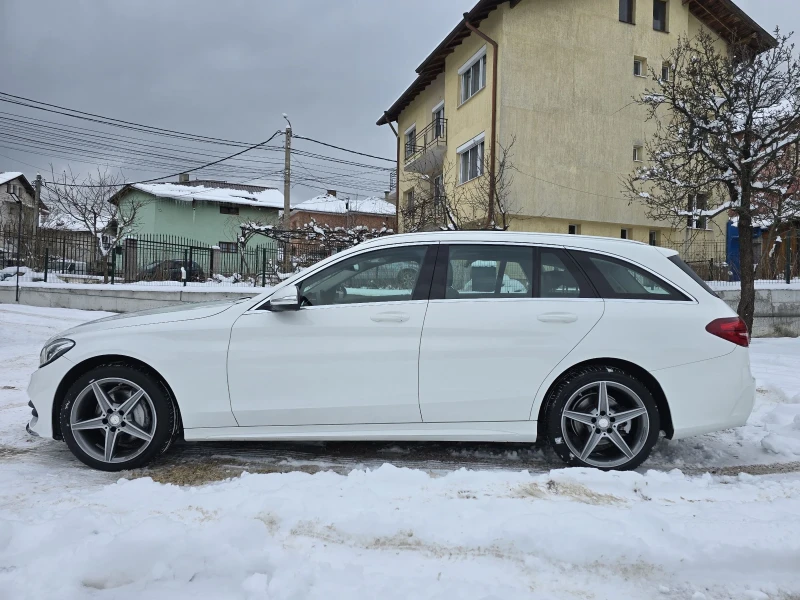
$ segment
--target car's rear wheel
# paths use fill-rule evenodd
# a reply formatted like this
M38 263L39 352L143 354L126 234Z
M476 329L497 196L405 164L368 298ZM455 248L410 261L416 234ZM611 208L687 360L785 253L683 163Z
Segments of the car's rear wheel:
M89 466L106 471L119 471L143 466L170 446L178 431L177 411L164 385L144 370L134 366L116 364L99 366L81 376L69 389L62 403L60 414L61 431L68 446L76 457Z
M615 367L593 366L573 371L564 376L549 395L546 416L547 435L552 448L568 465L592 467L607 470L631 470L642 464L649 455L659 436L660 420L656 403L650 390L640 380Z

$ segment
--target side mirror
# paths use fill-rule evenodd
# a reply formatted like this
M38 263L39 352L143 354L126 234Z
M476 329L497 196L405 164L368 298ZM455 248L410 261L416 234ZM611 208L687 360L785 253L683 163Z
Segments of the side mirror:
M291 286L276 292L268 301L266 305L267 310L274 312L295 311L300 309L300 292L298 286Z

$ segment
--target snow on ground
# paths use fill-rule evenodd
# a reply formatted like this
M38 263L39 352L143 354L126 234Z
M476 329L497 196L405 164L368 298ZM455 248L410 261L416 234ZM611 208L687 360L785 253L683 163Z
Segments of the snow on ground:
M73 460L61 443L29 438L23 428L29 412L24 391L43 342L62 329L105 314L0 304L0 599L45 598L297 599L314 598L478 598L787 599L800 597L800 473L795 472L800 453L800 340L774 339L753 341L753 368L759 383L758 405L746 428L675 442L661 442L654 456L639 472L619 474L582 469L562 469L550 460L528 463L525 453L512 469L404 469L409 444L392 445L383 454L383 467L334 472L249 474L205 485L181 486L91 471ZM693 474L697 466L768 464L784 474L723 476ZM465 452L491 457L503 452L500 447Z

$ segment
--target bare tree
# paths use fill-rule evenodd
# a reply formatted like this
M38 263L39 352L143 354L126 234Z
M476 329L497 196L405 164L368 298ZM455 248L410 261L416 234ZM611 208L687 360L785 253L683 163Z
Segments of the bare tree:
M135 232L141 209L147 202L132 195L112 203L111 199L124 185L123 175L98 170L96 174L80 178L71 171L62 173L58 178L53 172L52 182L46 185L48 200L53 213L51 218L60 218L89 232L97 241L99 252L103 260L104 283L108 282L108 255L117 245L120 240Z
M653 86L636 101L645 108L658 129L645 148L650 162L627 178L625 186L629 199L643 202L652 218L670 220L678 226L686 227L688 220L710 218L727 211L738 221L740 246L741 294L738 313L752 331L755 304L753 227L755 222L775 225L797 216L799 211L800 158L798 129L800 113L800 66L789 38L776 30L777 45L765 51L752 46L752 40L734 41L726 54L720 51L717 38L706 31L692 39L682 38L669 57L670 77L651 70Z
M448 230L507 230L510 225L510 219L515 213L515 207L511 207L510 196L515 171L512 160L515 137L506 145L498 144L500 149L495 174L494 210L490 211L491 192L490 157L481 157L479 176L466 183L461 182L460 164L448 162L444 164L438 176L410 172L411 187L405 191L408 195L398 213L405 232L412 232L441 229ZM490 220L490 212L494 212L494 218Z

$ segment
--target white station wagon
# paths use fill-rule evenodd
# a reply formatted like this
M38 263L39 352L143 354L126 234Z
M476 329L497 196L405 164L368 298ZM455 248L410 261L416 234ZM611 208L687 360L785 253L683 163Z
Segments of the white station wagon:
M646 459L661 433L675 439L743 425L752 411L755 387L749 364L749 336L743 322L670 250L628 241L578 236L488 232L439 232L388 236L368 242L324 260L258 297L236 301L174 307L106 318L68 330L47 343L29 388L33 411L29 432L65 441L79 460L100 470L115 471L141 466L166 450L174 440L410 440L524 442L544 440L570 465L615 469L634 469Z

